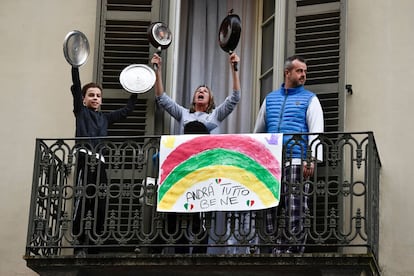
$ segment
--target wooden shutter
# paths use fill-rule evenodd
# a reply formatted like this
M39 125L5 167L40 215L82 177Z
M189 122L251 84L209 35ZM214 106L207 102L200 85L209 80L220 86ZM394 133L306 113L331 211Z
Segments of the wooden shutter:
M343 68L344 60L343 46L344 30L342 5L340 0L299 0L295 1L288 1L288 21L287 52L288 56L295 54L301 55L307 60L308 68L307 81L305 85L308 89L316 93L321 102L322 107L324 111L325 123L325 132L338 131L343 130L344 96L344 72Z
M114 110L126 105L130 93L123 90L119 80L119 75L124 68L132 64L144 64L149 65L151 46L147 37L147 30L151 22L160 21L160 0L99 0L100 6L100 17L97 32L99 36L97 40L96 52L97 60L95 70L96 81L102 84L103 90L103 103L100 109L104 112ZM123 161L119 168L111 166L107 168L108 184L112 192L120 196L111 197L108 202L107 220L111 215L115 219L120 231L127 230L134 215L131 210L139 210L144 213L143 209L142 196L130 196L131 189L139 195L139 190L146 182L145 173L137 173L138 169L132 167L137 165L134 157L134 150L126 148ZM141 136L154 134L154 122L155 98L153 88L149 91L138 95L138 101L132 114L125 119L110 126L108 130L108 136Z
M97 60L95 74L98 83L102 84L103 90L103 98L102 111L111 111L125 105L130 94L122 89L119 80L119 76L122 70L129 65L134 64L149 64L150 52L150 45L147 38L147 29L151 22L159 20L159 14L160 0L100 0L100 17L97 31L98 35L96 51ZM126 119L111 126L108 130L108 136L133 136L154 134L154 90L148 92L138 95L138 102L135 107L133 114Z
M316 93L321 103L324 113L325 132L343 131L343 127L345 86L344 81L344 32L342 0L299 0L295 1L288 1L288 13L287 52L288 56L295 54L303 56L307 60L308 70L306 88ZM323 232L329 218L327 216L329 209L338 210L340 203L337 196L339 176L338 172L330 171L330 167L324 163L318 165L318 183L329 183L330 195L320 195L315 192L312 196L312 205L311 209L316 219L316 232ZM306 251L324 252L326 247L312 247Z

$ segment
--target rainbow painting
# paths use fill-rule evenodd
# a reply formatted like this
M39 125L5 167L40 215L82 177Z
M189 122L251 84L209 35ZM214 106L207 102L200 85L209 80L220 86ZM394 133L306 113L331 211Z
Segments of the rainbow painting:
M234 211L257 210L273 207L278 205L280 197L281 169L281 162L283 134L224 134L220 135L170 135L161 137L160 151L157 205L157 210L161 212L179 212Z

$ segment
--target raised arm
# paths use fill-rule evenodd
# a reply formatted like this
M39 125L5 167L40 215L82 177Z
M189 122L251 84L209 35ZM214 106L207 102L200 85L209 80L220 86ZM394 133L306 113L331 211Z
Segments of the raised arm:
M231 70L233 82L233 90L231 94L226 98L224 102L219 105L215 110L217 114L217 118L219 121L223 121L234 109L240 100L240 92L241 88L239 76L239 70L235 71L234 68L233 63L238 61L239 63L240 59L236 53L232 53L229 58L229 62Z
M79 69L76 67L72 67L71 70L72 80L72 84L71 89L73 97L73 104L74 108L73 111L76 115L82 109L83 105L83 99L81 91L81 84L79 74Z
M155 90L155 94L157 103L169 113L173 117L178 121L181 121L182 113L185 108L178 104L173 100L165 93L162 78L162 58L157 54L155 52L151 60L151 64L157 64L155 71L156 75Z
M137 101L137 94L133 93L131 93L131 94L126 105L125 106L121 108L105 114L106 115L108 120L108 124L111 124L125 118L133 112L135 108L135 105Z
M233 85L233 90L236 91L240 91L241 87L240 84L239 73L238 69L236 72L234 69L233 63L235 62L239 63L240 61L240 59L236 53L232 53L229 58L230 66L232 71Z
M156 76L155 89L155 95L157 96L161 96L164 91L164 88L162 78L162 60L160 56L158 54L154 53L152 58L151 61L152 64L157 64L157 68L155 71Z

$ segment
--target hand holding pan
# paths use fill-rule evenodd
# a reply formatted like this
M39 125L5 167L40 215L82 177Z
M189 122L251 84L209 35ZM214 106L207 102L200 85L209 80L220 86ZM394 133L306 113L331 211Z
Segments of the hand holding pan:
M161 54L161 50L164 49L168 48L172 41L172 34L168 27L164 23L160 22L153 22L148 28L147 32L148 38L151 44L156 48L157 48L157 54L159 55ZM154 64L154 70L157 70L157 64Z
M80 31L75 30L68 33L65 38L63 44L63 48L64 56L68 63L74 67L79 67L86 63L90 51L89 44L87 37Z
M219 30L218 38L219 44L222 49L232 55L234 49L237 47L240 38L241 30L241 23L239 15L233 14L233 8L224 19L221 24ZM238 71L237 62L233 62L233 67L235 71Z

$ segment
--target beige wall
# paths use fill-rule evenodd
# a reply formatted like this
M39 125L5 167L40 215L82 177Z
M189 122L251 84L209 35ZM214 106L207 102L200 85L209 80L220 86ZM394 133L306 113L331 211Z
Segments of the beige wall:
M412 145L414 138L414 125L413 121L414 101L413 81L414 77L414 17L411 13L414 9L414 1L408 0L391 1L387 0L348 0L347 72L347 82L353 85L354 94L347 97L346 131L373 130L380 153L382 167L380 193L380 264L385 276L414 275L414 236L412 232L414 225L413 213L414 207L413 199L414 189L414 169L410 165L414 151Z
M74 128L70 90L70 67L63 58L62 45L63 39L70 30L77 29L85 33L89 39L92 51L88 63L81 68L81 81L91 81L96 17L96 1L74 0L1 0L0 5L0 59L1 123L0 198L0 219L2 226L0 230L0 275L35 275L27 267L23 259L26 237L34 155L35 137L72 137ZM382 162L382 170L380 208L380 265L386 276L414 275L414 235L410 232L414 227L412 196L414 192L414 170L410 166L410 158L413 153L411 143L414 139L413 112L414 94L411 82L414 78L414 31L413 0L348 0L347 72L347 82L353 85L354 94L347 97L346 131L374 131Z
M78 29L85 33L89 40L92 50L94 46L97 2L92 0L38 0L34 1L24 0L0 0L0 56L1 126L0 194L0 242L0 275L35 275L27 266L22 258L24 254L28 220L28 214L34 158L34 145L36 137L73 137L74 129L74 121L72 111L72 98L70 92L70 67L64 58L62 47L64 37L71 30ZM81 70L81 80L90 80L92 76L93 55L92 51L88 62Z

